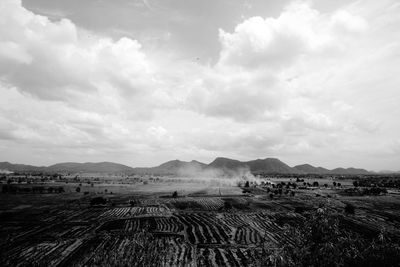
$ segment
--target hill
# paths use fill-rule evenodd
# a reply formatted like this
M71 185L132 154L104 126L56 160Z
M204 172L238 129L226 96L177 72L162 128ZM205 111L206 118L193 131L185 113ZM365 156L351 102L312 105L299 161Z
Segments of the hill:
M229 173L231 174L240 171L250 171L255 174L259 173L272 174L323 174L346 175L372 174L365 169L351 168L338 168L330 170L320 167L315 167L309 164L304 164L291 167L283 162L276 158L271 158L259 159L248 161L241 161L222 157L218 157L209 164L207 164L194 160L190 161L172 160L155 167L148 167L134 168L121 164L110 162L104 162L94 163L88 162L84 163L68 162L55 164L47 167L42 167L20 164L14 164L7 162L0 162L0 170L16 172L43 172L52 173L56 172L67 173L114 173L137 174L172 175L190 176L197 175L212 175L217 176Z
M223 169L233 169L246 168L246 164L243 162L237 160L221 157L219 157L214 160L214 161L207 165L208 168Z
M92 162L83 163L67 162L65 163L60 163L52 165L46 168L45 171L50 172L65 172L76 173L80 172L91 173L130 173L134 169L128 166L116 163L108 162L90 163Z
M297 173L314 174L329 174L330 172L331 171L325 168L319 167L315 167L309 164L303 164L301 165L297 165L293 168L295 169L299 172Z
M365 174L369 174L371 173L364 169L354 168L346 168L348 169L342 168L337 168L330 171L331 174L346 175L352 175Z
M268 158L264 159L259 159L245 162L246 165L250 167L251 172L256 173L271 173L269 174L278 173L283 174L296 173L296 170L292 168L278 159L274 158Z
M7 162L0 162L0 170L5 170L13 172L42 172L45 168L46 167L41 167L29 165L21 164L14 164Z
M133 168L133 173L140 174L145 174L166 175L186 175L201 172L207 165L203 163L193 160L189 162L177 160L172 160L155 167L143 168Z

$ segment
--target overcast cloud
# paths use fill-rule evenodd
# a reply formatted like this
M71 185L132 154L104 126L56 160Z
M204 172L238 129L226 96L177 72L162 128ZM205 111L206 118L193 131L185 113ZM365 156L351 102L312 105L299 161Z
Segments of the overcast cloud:
M218 155L244 160L258 158L277 157L291 165L306 163L329 168L354 166L374 170L387 169L400 170L400 75L400 5L396 0L339 2L333 5L327 1L278 1L203 1L100 1L0 0L0 161L45 165L66 161L112 161L134 166L154 166L171 159L211 161Z

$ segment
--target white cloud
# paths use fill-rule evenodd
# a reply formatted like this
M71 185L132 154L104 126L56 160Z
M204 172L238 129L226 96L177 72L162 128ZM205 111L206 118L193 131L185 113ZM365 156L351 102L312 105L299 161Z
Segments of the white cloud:
M2 80L15 86L22 91L43 99L58 100L65 100L71 98L83 97L85 93L92 93L105 83L109 84L129 95L146 89L144 80L149 80L150 68L145 55L141 50L141 45L135 40L124 38L116 41L106 38L99 37L76 27L70 20L64 19L57 22L52 22L46 17L34 14L22 7L20 1L12 0L2 0L0 27L0 45L1 49L0 58L0 68ZM90 34L92 39L84 37Z

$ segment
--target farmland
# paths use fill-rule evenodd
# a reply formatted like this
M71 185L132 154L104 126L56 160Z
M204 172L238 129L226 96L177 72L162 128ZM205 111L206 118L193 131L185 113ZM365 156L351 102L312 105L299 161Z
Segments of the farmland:
M331 213L340 214L343 227L368 238L375 238L383 228L395 239L400 237L400 200L398 194L383 194L375 196L351 196L345 193L346 189L351 188L351 181L344 181L344 186L339 188L332 185L332 181L322 181L328 183L329 187L285 189L279 192L271 188L254 185L244 188L228 185L217 185L210 183L185 183L173 181L158 184L151 181L147 183L134 184L110 183L105 182L93 186L79 182L55 185L65 187L63 193L0 193L1 208L0 213L0 266L7 266L169 266L258 266L263 258L272 250L283 246L295 244L298 240L286 230L288 226L300 224L305 221L307 212L323 208ZM345 214L346 207L350 204L356 208L352 214ZM96 198L105 199L104 203L97 205L92 201ZM48 187L54 185L45 183L40 186ZM77 193L76 187L82 188Z

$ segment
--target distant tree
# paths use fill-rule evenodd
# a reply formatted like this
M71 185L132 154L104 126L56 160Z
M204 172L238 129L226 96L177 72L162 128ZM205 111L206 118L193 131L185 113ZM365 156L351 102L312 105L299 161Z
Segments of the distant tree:
M79 187L78 188L77 186L76 191L78 194L81 190L81 188Z
M313 183L313 187L319 187L319 183L316 181L314 182Z
M107 193L108 191L109 190L105 189L104 192Z
M351 214L355 214L355 209L354 205L353 205L349 203L347 203L344 209L346 213Z
M172 195L173 198L177 198L178 196L178 192L176 191L174 191Z
M295 196L295 192L293 191L291 191L291 196Z
M359 185L358 181L353 181L353 185L354 187L358 187Z
M273 199L274 198L274 194L270 193L269 196L270 199Z
M224 209L227 210L231 210L232 209L232 205L229 201L225 201L224 204Z
M249 181L246 181L245 186L245 187L249 187L250 186Z
M333 185L335 188L337 184L334 180Z
M340 187L342 186L341 183L337 183L337 186Z
M96 198L92 198L90 201L90 205L103 205L107 204L107 200L105 198L101 197L94 197Z
M328 186L328 184L325 183L324 186L326 189Z

